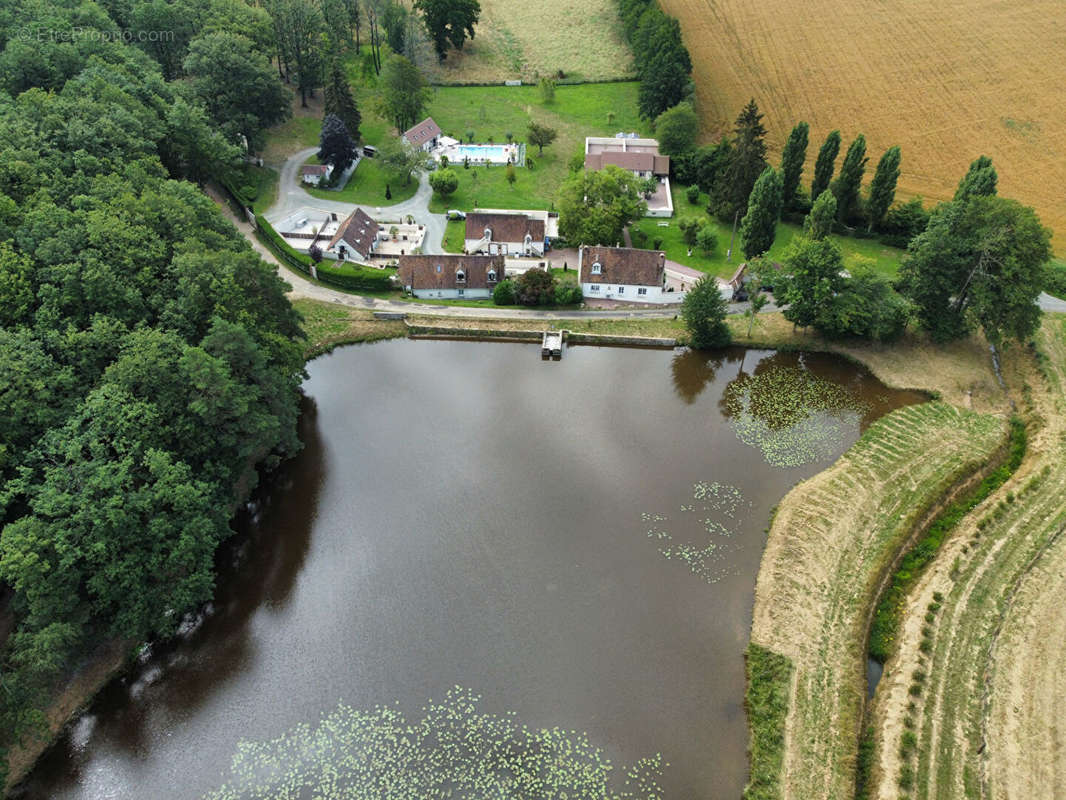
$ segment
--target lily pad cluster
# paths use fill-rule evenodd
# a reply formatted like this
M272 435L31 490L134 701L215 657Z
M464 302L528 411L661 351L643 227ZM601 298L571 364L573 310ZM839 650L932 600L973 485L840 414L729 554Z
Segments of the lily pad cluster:
M519 723L512 712L500 716L479 711L480 696L458 685L449 691L443 701L425 705L421 719L410 722L400 710L384 705L361 711L341 703L315 726L301 723L273 741L240 743L233 760L230 777L222 787L204 796L204 800L414 800L489 798L580 800L662 800L659 782L665 765L660 754L642 759L624 771L621 787L612 786L612 764L584 733L559 729L533 729Z
M697 513L709 515L699 520L703 527L703 537L698 541L675 541L675 536L659 523L669 522L667 515L645 513L641 515L643 521L653 523L646 533L647 537L663 542L658 549L659 553L668 560L678 560L685 564L693 574L710 584L716 583L730 570L725 558L738 546L727 544L724 540L732 539L738 510L744 505L750 506L750 502L744 500L742 492L736 487L716 482L699 481L693 485L693 502L680 505L681 514ZM728 524L723 524L715 515L725 520Z
M747 444L760 450L769 464L780 467L794 467L828 459L840 451L848 433L856 428L863 415L868 409L867 404L839 385L818 378L805 370L793 367L777 367L760 373L741 375L727 386L722 399L722 408L730 418L739 439Z

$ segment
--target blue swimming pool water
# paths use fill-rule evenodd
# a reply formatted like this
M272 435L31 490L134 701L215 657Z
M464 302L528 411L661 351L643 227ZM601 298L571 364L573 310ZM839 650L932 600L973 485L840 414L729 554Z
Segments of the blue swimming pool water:
M495 161L506 162L508 156L506 147L502 145L458 145L457 150L460 158L464 157L468 157L472 159L490 159Z

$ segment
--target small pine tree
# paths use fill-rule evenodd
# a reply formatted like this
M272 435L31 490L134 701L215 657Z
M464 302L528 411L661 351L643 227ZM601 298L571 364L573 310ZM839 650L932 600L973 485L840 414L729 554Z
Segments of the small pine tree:
M513 187L516 181L517 177L515 167L511 162L506 165L506 170L505 177L509 185Z
M704 349L727 346L731 340L731 333L725 321L727 310L727 304L718 287L716 279L710 276L703 276L687 293L681 305L681 315L689 334L690 343L693 348Z
M773 168L767 167L757 181L751 193L747 211L740 225L740 233L742 248L746 258L751 259L766 253L773 244L782 206L782 192L780 176Z
M829 133L820 150L816 161L811 191L811 199L819 197L824 191L830 187L835 166L835 161L839 152L842 137L838 129Z
M896 187L900 171L901 151L899 146L894 146L886 150L879 162L870 189L870 193L867 205L867 214L869 222L868 230L872 231L876 228L880 228L886 214L894 201Z
M850 144L841 168L840 174L833 186L834 193L837 199L838 209L838 219L845 224L854 216L857 210L862 179L867 161L866 152L866 142L863 134L859 134Z
M782 155L781 174L783 205L783 209L789 209L793 207L798 193L808 145L809 133L809 124L801 121L795 125L790 134Z

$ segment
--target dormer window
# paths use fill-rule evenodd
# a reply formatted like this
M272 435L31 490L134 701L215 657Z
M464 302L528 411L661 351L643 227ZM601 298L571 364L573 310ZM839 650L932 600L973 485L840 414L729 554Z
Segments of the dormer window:
M602 266L600 262L596 262L592 264L591 273L597 275L602 274Z
M490 228L486 227L484 230L484 237L487 241L492 239L491 230Z
M495 282L497 279L497 274L494 269L490 269L487 274L487 280L490 282Z
M456 270L456 279L457 283L463 283L466 281L466 277L465 272L461 269Z

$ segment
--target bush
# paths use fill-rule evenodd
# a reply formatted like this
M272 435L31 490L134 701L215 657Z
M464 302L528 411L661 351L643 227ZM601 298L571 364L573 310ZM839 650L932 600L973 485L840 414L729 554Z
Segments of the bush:
M539 268L535 268L525 271L515 282L515 293L517 302L525 306L548 305L552 303L555 297L555 280L551 273Z
M344 265L330 265L324 264L317 267L318 277L323 282L343 289L370 291L387 291L393 288L390 272L370 267L355 267Z
M446 198L457 190L459 183L458 175L450 168L444 167L430 174L429 178L429 182L434 192L443 199Z
M713 253L717 246L717 234L715 228L704 221L704 223L697 232L696 239L696 244L703 253L708 256Z
M583 297L580 286L572 285L557 285L554 294L554 301L556 305L578 305L583 301Z
M1049 265L1046 269L1044 287L1046 292L1061 299L1066 299L1066 264L1058 263Z
M695 205L699 203L700 191L698 185L691 185L686 191L686 198L689 204Z
M503 306L507 306L514 305L516 301L515 284L513 280L506 279L497 284L493 292L493 300L496 305Z

